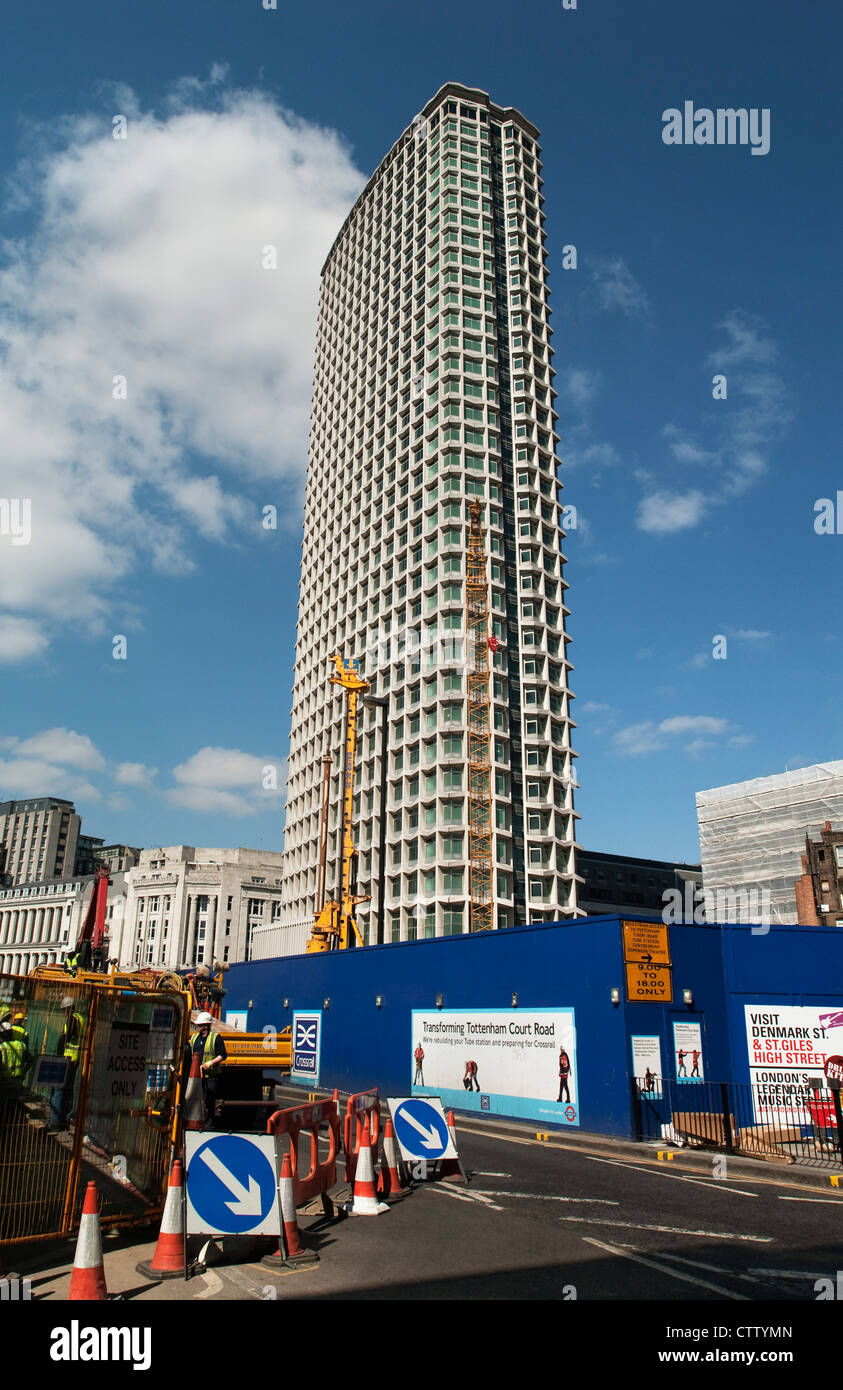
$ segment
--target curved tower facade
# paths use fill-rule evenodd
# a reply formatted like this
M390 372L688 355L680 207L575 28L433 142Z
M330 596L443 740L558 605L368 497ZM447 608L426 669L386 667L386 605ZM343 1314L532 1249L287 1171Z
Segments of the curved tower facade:
M327 882L329 894L336 880L344 706L330 681L332 652L356 659L380 704L363 706L354 793L357 892L371 895L358 917L366 941L397 941L469 930L466 572L470 505L480 501L489 582L491 815L495 927L576 915L574 776L560 513L539 133L517 110L499 107L482 91L447 82L389 151L354 205L323 266L308 465L285 835L285 912L288 923L310 920L316 907L322 758L333 758Z

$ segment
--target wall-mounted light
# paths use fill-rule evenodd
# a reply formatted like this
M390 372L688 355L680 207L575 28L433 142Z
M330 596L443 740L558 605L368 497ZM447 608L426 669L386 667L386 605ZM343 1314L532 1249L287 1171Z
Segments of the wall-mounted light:
M688 1006L693 1006L694 1001L692 989L686 987L683 991L683 1003Z
M247 1001L247 1008L253 1008L254 1006L254 1001L250 999L250 1000Z
M382 1008L383 1004L383 996L379 994L375 996L375 1005L378 1009Z
M443 995L440 993L435 996L435 1003L437 1009L441 1009L443 1005Z
M620 1000L620 991L618 987L612 987L610 991L610 998L613 1005L619 1004Z
M289 998L285 997L282 1002L283 1006L285 1009L289 1008L290 1004Z
M325 997L322 1002L322 1006L323 1010L329 1010L331 1006L331 1001L330 997Z
M512 992L511 1001L512 999L512 1007L517 1009L518 1005L518 996L517 992Z

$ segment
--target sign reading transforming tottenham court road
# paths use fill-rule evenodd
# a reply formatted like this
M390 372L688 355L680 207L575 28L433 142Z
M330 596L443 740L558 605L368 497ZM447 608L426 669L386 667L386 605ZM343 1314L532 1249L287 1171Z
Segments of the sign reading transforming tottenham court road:
M457 1156L450 1134L440 1097L389 1099L388 1103L396 1135L403 1157L409 1161L420 1159L434 1161Z
M294 1012L292 1022L292 1054L290 1076L293 1081L306 1081L318 1084L320 1064L322 1010L311 1010L304 1012Z
M578 1125L580 1112L574 1010L568 1007L520 1007L512 1009L440 1009L412 1011L406 1061L413 1096L440 1096L446 1107L520 1117L563 1125Z
M273 1135L226 1134L188 1131L185 1135L187 1217L186 1230L188 1234L280 1234L276 1141Z

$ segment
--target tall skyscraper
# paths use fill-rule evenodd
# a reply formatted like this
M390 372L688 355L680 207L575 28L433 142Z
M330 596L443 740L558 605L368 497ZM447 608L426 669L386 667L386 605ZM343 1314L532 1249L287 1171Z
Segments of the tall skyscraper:
M357 918L367 941L395 941L467 931L470 925L467 748L466 570L470 503L480 500L489 578L491 771L494 926L555 919L577 913L570 701L555 427L539 132L518 110L496 106L485 93L449 81L429 102L387 154L355 203L323 266L307 481L285 838L285 915L290 924L310 918L316 905L322 757L333 755L328 889L337 881L337 838L343 739L343 705L330 681L332 652L356 659L382 705L364 705L356 768L354 805L358 892L372 894ZM387 728L386 806L381 808L383 719ZM385 861L379 851L385 815Z

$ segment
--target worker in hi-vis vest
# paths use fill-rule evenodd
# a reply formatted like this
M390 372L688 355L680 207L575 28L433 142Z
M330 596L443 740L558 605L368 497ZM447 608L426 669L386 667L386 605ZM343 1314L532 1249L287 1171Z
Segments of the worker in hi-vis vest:
M28 1037L24 1029L11 1019L7 1012L0 1021L0 1079L4 1083L12 1082L19 1086L23 1084L31 1062L28 1046Z
M60 1054L67 1059L67 1068L63 1084L54 1088L51 1101L51 1128L64 1131L73 1117L71 1113L77 1072L82 1053L87 1023L85 1015L76 1007L77 1001L72 995L65 995L60 1002L65 1015L64 1024L59 1044Z
M200 1012L195 1019L195 1030L191 1033L185 1059L188 1072L194 1055L199 1055L203 1084L204 1122L207 1129L213 1123L221 1065L227 1054L221 1035L212 1029L213 1019L209 1012Z

